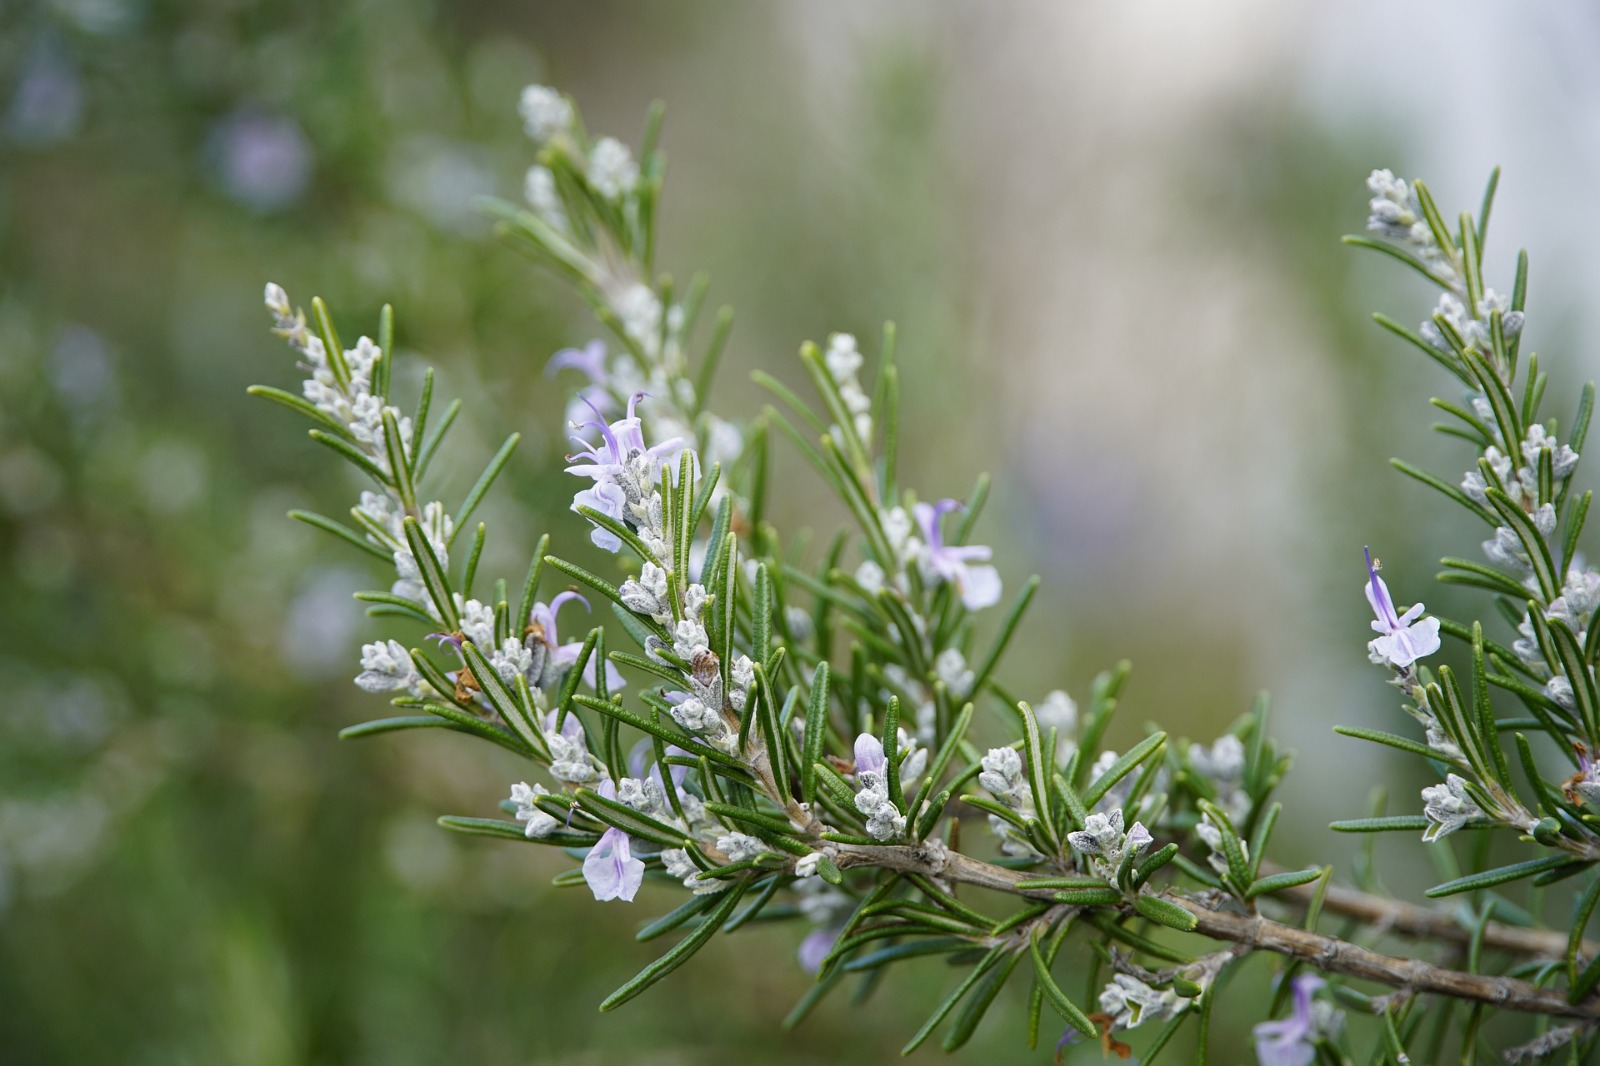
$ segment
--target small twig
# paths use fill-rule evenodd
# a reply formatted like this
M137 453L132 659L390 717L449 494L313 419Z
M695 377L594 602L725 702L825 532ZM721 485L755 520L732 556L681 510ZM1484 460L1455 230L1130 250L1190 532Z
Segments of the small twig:
M1449 913L1344 887L1329 885L1323 898L1323 910L1353 918L1384 931L1410 938L1440 941L1469 946L1476 935ZM1567 949L1567 934L1555 931L1522 928L1489 921L1481 938L1484 947L1538 958L1555 959L1564 957ZM1272 897L1304 907L1309 906L1317 892L1316 884L1312 883L1280 890ZM1589 958L1600 952L1600 943L1585 940L1581 946L1581 954ZM1263 864L1263 873L1278 872L1271 864Z
M1468 973L1441 967L1419 960L1384 955L1343 940L1258 917L1211 909L1208 905L1176 895L1169 897L1197 918L1197 933L1301 959L1321 969L1420 993L1435 993L1455 999L1481 1002L1512 1010L1569 1018L1600 1019L1600 999L1590 997L1573 1005L1560 990L1542 988L1518 979Z

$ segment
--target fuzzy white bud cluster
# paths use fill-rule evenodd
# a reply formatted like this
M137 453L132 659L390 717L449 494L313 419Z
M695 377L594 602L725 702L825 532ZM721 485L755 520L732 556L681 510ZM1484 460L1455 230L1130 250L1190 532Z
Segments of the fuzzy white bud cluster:
M751 860L770 850L760 839L743 833L732 832L718 837L716 842L717 848L725 854L730 862L738 862Z
M1099 995L1101 1011L1110 1016L1112 1027L1120 1029L1135 1028L1146 1021L1170 1019L1184 1009L1188 1003L1170 989L1157 990L1128 974L1118 973Z
M385 642L370 643L363 646L361 657L362 673L356 677L356 684L365 691L373 693L402 692L412 695L419 695L424 683L410 655L399 642L391 639Z
M524 198L536 215L559 232L566 233L571 229L552 171L541 165L536 165L529 168L525 175L524 188Z
M574 118L574 110L570 101L555 89L540 85L529 85L522 90L519 102L519 110L527 135L538 144L550 141L571 128Z
M864 442L871 441L873 426L871 414L871 401L859 382L858 373L864 360L858 349L856 337L847 333L835 333L830 336L823 358L826 370L838 388L846 409L850 413L856 436Z
M1208 863L1218 874L1227 875L1231 868L1227 856L1223 831L1207 813L1196 826L1196 831L1208 849ZM1242 856L1248 861L1249 857L1248 842L1239 839L1238 844Z
M904 835L906 820L889 795L887 757L879 740L870 734L862 733L855 742L857 791L854 803L858 811L868 817L867 831L874 839L886 841L897 839Z
M683 885L695 895L705 895L721 891L728 887L729 882L717 879L701 879L697 876L700 870L690 858L687 851L683 849L664 849L659 856L665 870L670 876L680 879Z
M575 729L564 732L552 729L545 732L545 740L551 755L550 775L560 781L580 785L593 781L599 776L600 764L589 751L581 729Z
M1188 761L1193 771L1209 780L1216 794L1216 802L1237 824L1249 814L1250 800L1242 785L1246 761L1246 753L1242 741L1234 734L1226 734L1208 747L1193 743L1188 750Z
M530 787L525 781L511 785L510 800L516 807L515 816L517 821L526 823L525 834L528 839L535 839L545 837L559 826L557 819L537 806L536 799L550 794L544 786L537 783Z
M1077 704L1065 691L1060 689L1049 692L1034 708L1035 716L1041 731L1046 732L1054 727L1057 733L1056 759L1058 763L1064 763L1077 749L1077 731L1078 721Z
M591 148L588 163L589 183L600 195L611 201L618 201L635 190L639 175L638 166L627 147L613 137L601 137Z
M1409 247L1428 267L1438 279L1448 284L1456 281L1459 272L1445 257L1424 217L1415 189L1403 179L1397 178L1388 168L1371 171L1366 184L1373 196L1369 203L1368 229Z
M982 759L978 781L997 801L1014 810L1025 820L1035 817L1034 801L1031 787L1026 780L1021 756L1013 747L991 748ZM999 839L1002 852L1013 857L1026 857L1038 854L1032 844L1006 819L991 813L988 818L991 829Z
M1089 859L1090 867L1110 884L1115 884L1119 870L1125 861L1141 852L1153 842L1153 837L1141 823L1136 821L1124 832L1124 812L1119 808L1106 813L1095 813L1088 816L1083 830L1068 833L1068 841L1071 847Z
M1421 794L1424 804L1424 814L1431 822L1423 837L1424 841L1433 842L1461 828L1473 819L1482 817L1484 813L1467 791L1467 782L1458 775L1451 773L1446 776L1445 782L1424 788Z

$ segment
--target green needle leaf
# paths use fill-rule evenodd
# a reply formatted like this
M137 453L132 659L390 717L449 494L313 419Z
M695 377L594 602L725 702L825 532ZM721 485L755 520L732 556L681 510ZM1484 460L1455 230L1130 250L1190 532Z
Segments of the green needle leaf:
M602 1012L613 1010L639 995L687 961L719 930L723 923L732 913L748 886L748 881L738 881L721 894L721 901L711 915L662 957L656 960L606 998L599 1007Z

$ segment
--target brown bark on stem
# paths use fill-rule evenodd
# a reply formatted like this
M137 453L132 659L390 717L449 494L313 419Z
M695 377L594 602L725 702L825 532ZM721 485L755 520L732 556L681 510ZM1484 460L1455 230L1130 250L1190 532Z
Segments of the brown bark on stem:
M1410 993L1431 993L1518 1011L1593 1021L1600 1018L1600 997L1592 996L1577 1004L1569 1003L1562 991L1542 988L1518 979L1460 972L1416 959L1387 956L1354 943L1230 909L1227 903L1213 904L1195 897L1172 893L1169 897L1197 918L1196 932L1214 939L1269 951L1305 961L1319 969L1377 983ZM842 868L869 866L922 874L1020 896L1047 900L1055 898L1052 890L1018 888L1018 882L1030 876L952 852L934 842L918 846L837 845L837 864ZM1418 923L1415 928L1431 927L1431 921Z

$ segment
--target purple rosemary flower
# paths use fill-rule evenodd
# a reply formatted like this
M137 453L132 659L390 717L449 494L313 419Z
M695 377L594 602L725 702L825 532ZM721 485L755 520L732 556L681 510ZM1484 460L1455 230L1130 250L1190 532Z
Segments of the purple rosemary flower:
M1365 587L1365 593L1376 618L1371 627L1381 635L1368 643L1369 656L1375 664L1389 663L1398 668L1406 668L1419 659L1432 654L1440 649L1439 622L1437 618L1420 618L1425 607L1420 603L1415 604L1402 615L1397 615L1395 605L1367 549L1366 556L1369 579Z
M1310 1066L1316 1057L1315 1042L1329 1019L1319 1018L1313 1002L1313 994L1325 984L1322 978L1307 974L1295 978L1292 983L1293 995L1293 1009L1289 1018L1257 1024L1253 1029L1259 1066Z
M530 636L541 638L547 649L550 663L557 668L565 668L575 662L583 646L583 641L560 644L556 623L556 613L562 605L572 600L582 603L586 609L590 609L588 602L580 593L569 590L556 595L548 604L536 602L530 610L528 623L533 632ZM625 686L627 680L609 660L605 665L608 690ZM596 656L591 655L584 667L583 680L592 688L596 687Z
M912 510L923 532L924 547L920 557L924 575L947 582L954 586L967 610L978 610L995 604L1001 599L1001 583L997 570L991 565L969 565L973 563L986 563L993 554L988 546L949 546L944 543L940 529L941 520L946 513L962 508L962 503L953 499L944 499L935 504L917 503Z
M601 434L600 444L593 444L576 434L572 439L584 448L568 459L588 459L589 463L580 463L567 467L568 472L597 479L621 477L628 465L642 458L655 462L668 458L686 446L681 438L672 438L648 448L644 441L641 421L635 412L638 402L649 395L643 392L636 392L629 398L625 417L608 424L593 403L587 404L596 416L576 426L580 431L594 429Z
M585 879L597 902L619 899L632 902L641 884L645 868L642 861L631 856L630 839L622 830L612 827L607 829L585 859L582 868ZM602 781L597 790L600 795L609 799L616 799L616 789L608 777Z
M576 435L572 438L582 449L569 457L568 473L594 479L595 485L574 495L573 507L588 506L624 523L659 525L660 498L654 487L657 466L687 446L681 437L673 437L647 448L636 406L647 394L638 391L629 398L625 417L609 423L599 408L586 397L579 397L595 416L574 426L580 431L597 430L601 438L597 444ZM596 526L590 537L597 546L613 552L621 548L621 539L609 531ZM659 540L660 529L649 530Z

